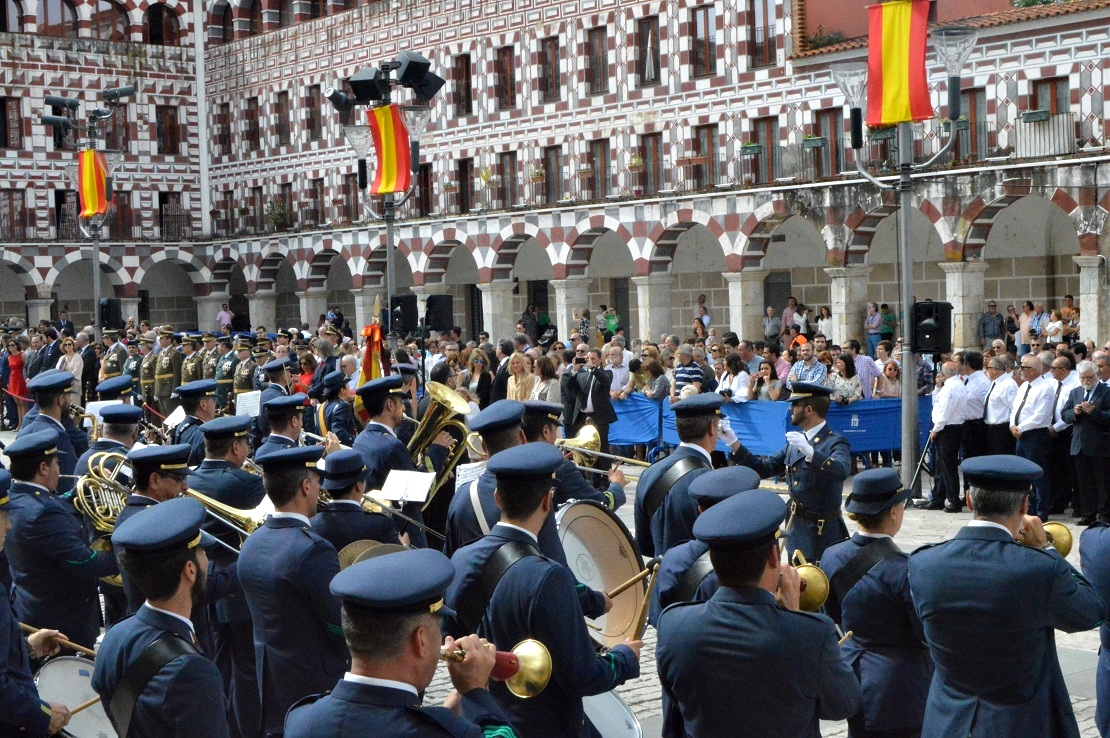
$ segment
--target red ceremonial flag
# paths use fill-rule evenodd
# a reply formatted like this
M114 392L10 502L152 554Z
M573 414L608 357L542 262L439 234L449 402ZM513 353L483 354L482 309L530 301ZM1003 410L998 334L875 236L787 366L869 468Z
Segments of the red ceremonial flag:
M367 338L363 356L358 385L360 386L370 380L382 377L388 374L390 364L388 352L384 350L384 346L381 325L376 322L363 328L362 336ZM354 401L354 409L357 416L365 423L369 421L369 416L364 407L361 398L357 394Z
M374 108L368 110L368 117L378 164L376 175L370 187L370 193L376 195L408 191L412 181L409 133L399 106L393 104Z
M934 115L928 88L925 61L930 0L893 0L869 6L869 42L867 122L870 126L887 125L930 118Z
M100 214L106 213L110 202L107 196L107 163L104 153L96 150L83 150L78 153L78 188L80 212L80 217L87 218Z

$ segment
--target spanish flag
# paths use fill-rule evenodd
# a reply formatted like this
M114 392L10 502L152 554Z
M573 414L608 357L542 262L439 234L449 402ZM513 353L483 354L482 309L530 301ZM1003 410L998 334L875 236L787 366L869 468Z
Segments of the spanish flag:
M90 149L79 151L78 172L80 217L87 218L97 215L106 213L110 202L107 191L107 165L106 158L103 152Z
M867 124L876 126L923 120L934 116L927 83L925 58L930 0L891 0L869 7L869 43Z
M368 114L369 122L378 163L376 175L369 192L376 195L408 191L412 181L409 134L399 106L395 104L369 109Z
M363 329L362 335L366 340L362 364L360 369L359 386L371 380L385 376L390 370L389 352L385 350L381 324L374 322ZM356 416L364 424L370 420L360 397L356 395L353 405Z

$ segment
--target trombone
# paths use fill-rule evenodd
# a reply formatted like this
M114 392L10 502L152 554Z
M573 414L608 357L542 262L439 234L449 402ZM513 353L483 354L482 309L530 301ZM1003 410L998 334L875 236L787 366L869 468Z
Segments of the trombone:
M557 439L554 444L559 448L569 452L572 459L579 470L607 475L608 471L592 467L588 464L592 459L587 457L611 459L629 465L641 467L651 467L650 463L626 457L600 452L600 436L596 428L591 425L585 425L574 438ZM627 475L630 480L639 478L634 475Z

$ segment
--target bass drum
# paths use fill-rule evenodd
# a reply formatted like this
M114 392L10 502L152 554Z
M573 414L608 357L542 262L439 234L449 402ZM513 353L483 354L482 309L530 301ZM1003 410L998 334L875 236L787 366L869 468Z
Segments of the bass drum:
M624 700L613 691L582 698L585 715L603 738L643 738L643 730L636 716Z
M643 571L644 567L638 547L626 527L615 514L599 503L592 501L573 500L557 508L556 515L558 534L570 568L579 582L592 589L607 593ZM587 619L593 639L600 645L611 648L635 637L639 624L639 615L646 596L646 583L638 582L613 599L611 612L594 620Z
M97 696L91 685L94 663L89 659L73 656L52 658L42 666L34 677L40 699L52 703L61 704L71 709ZM116 731L109 721L102 702L98 702L73 716L67 726L60 734L74 738L98 738L116 736Z

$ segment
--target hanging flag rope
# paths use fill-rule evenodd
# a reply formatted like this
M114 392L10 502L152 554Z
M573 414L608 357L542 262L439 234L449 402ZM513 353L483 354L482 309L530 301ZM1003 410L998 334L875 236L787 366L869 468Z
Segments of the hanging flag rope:
M869 6L869 41L867 123L871 126L888 125L902 122L917 121L934 117L928 88L925 61L930 0L892 0Z
M107 190L107 162L104 152L88 149L78 152L78 167L79 197L80 217L87 218L97 215L106 213L110 202Z
M369 109L368 117L378 164L376 174L369 193L376 195L407 192L412 182L410 144L409 133L399 106L393 104Z

